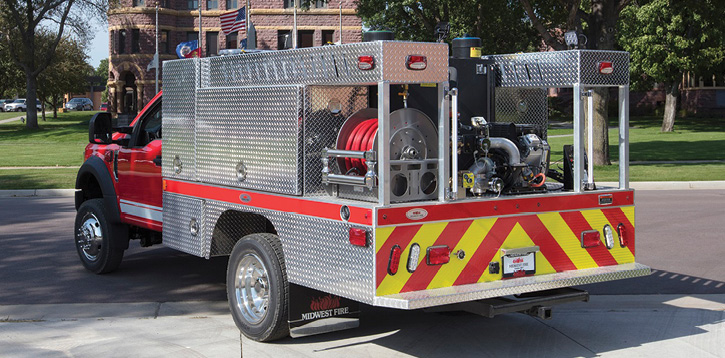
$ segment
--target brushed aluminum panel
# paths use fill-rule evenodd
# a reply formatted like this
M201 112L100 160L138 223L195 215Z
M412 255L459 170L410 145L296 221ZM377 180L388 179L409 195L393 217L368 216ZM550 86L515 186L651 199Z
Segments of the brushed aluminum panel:
M162 107L163 118L162 127L163 136L162 161L162 175L166 177L189 180L195 180L195 114L197 66L198 60L176 60L163 62L164 88ZM174 167L174 161L177 155L182 164L181 169L178 173Z
M266 86L260 87L221 88L200 89L197 94L198 103L196 129L197 167L197 176L199 181L207 183L288 194L302 195L302 181L299 174L302 170L302 153L301 146L302 130L301 115L302 87L294 86ZM238 172L240 165L244 167L246 174L241 181Z
M385 81L400 83L440 82L447 80L448 62L448 44L387 41L377 41L279 51L212 57L202 59L202 88L215 87L289 85L312 85L316 84L339 85L369 84ZM406 55L424 55L428 57L428 69L420 71L408 70L405 66ZM361 70L356 66L360 55L371 55L375 57L375 67L370 70Z
M612 86L627 85L629 81L629 53L617 51L581 50L570 50L568 51L557 51L487 56L494 60L496 72L496 87L528 87L551 88L571 87L576 83L586 86ZM612 61L614 72L610 74L600 74L598 70L599 61Z
M376 297L373 305L378 306L402 309L414 309L451 304L483 299L572 286L650 275L650 267L636 263L620 265L578 270L545 275L458 286L419 291Z
M163 220L164 224L163 237L163 245L192 255L209 258L208 252L205 248L209 246L208 241L209 236L202 234L205 232L204 217L204 200L200 199L167 193L163 193ZM197 228L196 236L191 232L192 220L196 222Z
M205 205L205 219L207 223L204 236L211 238L214 232L214 226L221 214L228 210L236 210L244 212L252 212L264 216L271 222L279 237L283 248L289 282L338 295L369 304L373 302L375 281L374 276L375 251L372 237L367 247L354 246L349 243L349 229L352 227L363 228L367 227L283 212L251 208L240 205L208 200ZM205 255L209 255L210 246L207 245ZM240 227L250 223L239 222ZM247 230L243 226L238 231Z

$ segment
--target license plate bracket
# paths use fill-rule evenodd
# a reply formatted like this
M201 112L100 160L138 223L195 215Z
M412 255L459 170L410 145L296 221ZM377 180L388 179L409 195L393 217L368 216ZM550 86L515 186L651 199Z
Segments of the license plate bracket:
M501 257L502 267L502 278L509 278L527 276L535 275L536 271L536 252L539 250L533 250L529 251L521 251L510 253L505 252Z

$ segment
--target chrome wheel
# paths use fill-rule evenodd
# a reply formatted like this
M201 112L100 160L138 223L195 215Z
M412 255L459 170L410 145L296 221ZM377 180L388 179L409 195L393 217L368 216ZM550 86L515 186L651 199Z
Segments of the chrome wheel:
M248 253L241 258L235 272L234 290L236 298L236 304L240 312L244 319L251 324L258 324L264 319L267 313L269 301L269 282L267 269L258 256L252 253Z
M103 242L103 234L100 223L96 216L92 213L87 213L83 220L82 225L78 228L77 239L77 244L86 259L93 262L98 260Z

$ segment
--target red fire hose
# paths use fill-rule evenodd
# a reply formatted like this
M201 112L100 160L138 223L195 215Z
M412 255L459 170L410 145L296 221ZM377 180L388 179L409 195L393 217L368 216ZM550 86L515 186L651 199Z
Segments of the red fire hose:
M360 123L352 130L347 138L344 142L346 143L345 148L346 150L359 151L368 151L372 149L377 131L378 127L378 118L372 118L364 121ZM353 168L357 168L358 174L363 174L367 171L367 167L363 160L356 158L345 158L345 163L346 167L344 171L347 171Z

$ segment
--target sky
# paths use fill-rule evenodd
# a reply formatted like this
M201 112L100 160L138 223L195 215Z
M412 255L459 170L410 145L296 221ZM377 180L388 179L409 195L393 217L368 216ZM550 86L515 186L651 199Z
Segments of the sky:
M105 25L96 25L94 30L96 30L94 39L91 42L88 53L89 57L89 63L95 68L97 68L101 60L109 57L108 48L108 26L104 24Z

